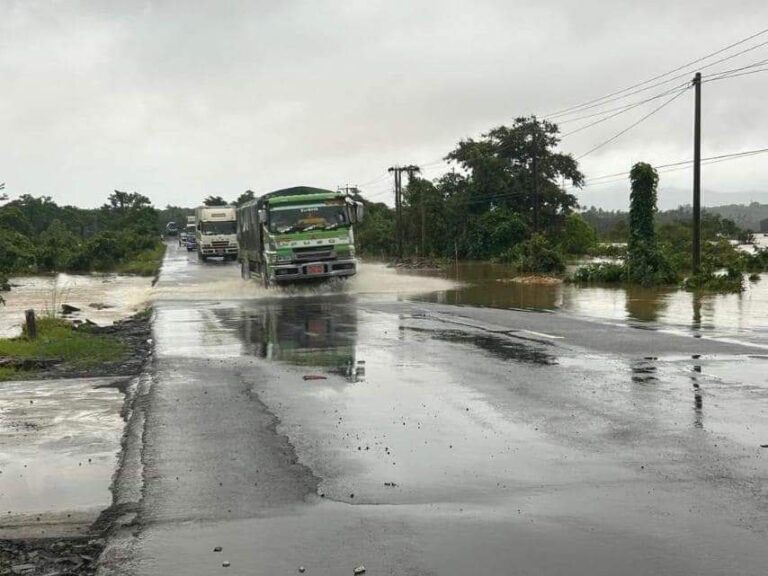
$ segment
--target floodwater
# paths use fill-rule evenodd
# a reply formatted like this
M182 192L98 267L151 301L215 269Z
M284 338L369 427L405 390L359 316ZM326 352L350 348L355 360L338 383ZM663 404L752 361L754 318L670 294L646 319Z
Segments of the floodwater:
M62 304L69 304L82 310L72 315L73 319L88 319L98 324L108 324L137 312L146 304L151 285L151 278L108 274L98 274L76 275L61 273L50 276L35 276L13 277L9 280L13 288L8 292L1 293L6 302L4 306L0 305L0 337L13 337L20 334L25 309L34 309L38 315L59 315Z
M696 294L672 288L660 288L559 285L536 285L511 282L517 273L508 265L479 262L460 262L446 271L425 271L420 274L450 278L456 282L456 286L447 290L413 297L419 300L464 306L551 311L561 311L579 316L637 324L651 324L689 332L727 337L739 337L751 340L768 340L768 274L762 273L759 281L746 283L748 288L741 294ZM758 235L756 245L768 247L768 235Z
M108 488L115 466L123 429L120 413L124 395L114 385L114 378L3 382L0 405L0 534L7 538L20 530L25 534L46 535L50 536L84 528L96 518L101 510L110 505L111 497Z
M521 284L511 280L517 275L509 265L481 262L460 262L444 271L394 270L380 263L366 262L361 265L358 275L349 281L310 286L263 289L256 281L245 282L240 279L238 265L214 260L202 265L194 253L188 254L171 242L168 250L180 253L164 262L164 280L152 288L149 278L112 275L58 275L50 277L13 277L14 290L4 294L6 305L0 308L0 338L19 335L24 310L32 307L44 315L66 303L82 308L73 317L105 324L130 315L152 302L212 299L245 300L263 298L293 298L342 293L387 299L396 298L466 306L562 312L614 322L659 326L685 332L747 339L753 341L768 340L768 274L761 274L758 282L747 282L747 289L741 294L695 294L672 288L659 288ZM756 245L768 248L768 235L757 235Z

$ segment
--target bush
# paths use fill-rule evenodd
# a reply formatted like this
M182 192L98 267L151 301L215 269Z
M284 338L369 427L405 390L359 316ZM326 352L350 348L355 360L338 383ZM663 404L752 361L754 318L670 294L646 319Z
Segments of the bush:
M744 285L743 276L741 271L730 267L725 274L717 274L709 272L703 272L685 279L682 286L685 290L692 291L701 291L723 293L737 293L744 290Z
M604 262L591 264L578 268L574 274L568 279L572 282L579 283L620 283L626 281L626 268L625 264Z
M527 234L527 226L520 216L505 208L499 208L486 212L472 220L464 241L464 247L467 257L474 260L487 260L500 257L507 251L523 242Z
M565 259L562 253L551 246L548 240L542 235L538 234L534 234L530 239L516 246L513 250L509 252L507 258L515 263L520 271L535 274L559 274L565 271Z

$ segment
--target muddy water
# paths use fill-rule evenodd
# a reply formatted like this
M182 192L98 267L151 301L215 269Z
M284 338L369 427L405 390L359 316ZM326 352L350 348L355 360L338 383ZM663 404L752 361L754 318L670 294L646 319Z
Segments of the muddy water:
M747 288L742 294L694 294L671 288L615 287L585 287L566 284L548 286L519 284L511 281L517 273L508 265L479 262L461 262L442 272L420 272L426 276L439 276L455 280L456 286L450 289L413 297L420 300L449 304L510 309L526 309L546 311L562 311L582 316L622 322L654 324L670 327L674 329L726 336L738 336L768 341L768 274L761 274L759 282L747 282ZM762 235L757 238L759 245L768 246L768 236Z
M11 277L12 290L3 294L6 306L0 306L0 337L11 337L20 334L25 309L35 309L38 315L59 314L62 304L68 304L80 308L81 312L73 314L71 318L88 319L99 324L109 324L118 319L126 317L140 310L146 302L151 286L151 278L113 275L72 275L63 273L52 276Z
M6 537L21 529L23 533L52 535L68 531L64 526L71 525L73 530L87 525L110 503L109 482L113 473L122 432L122 420L119 413L124 397L114 385L114 379L69 379L26 382L3 382L0 401L0 536Z

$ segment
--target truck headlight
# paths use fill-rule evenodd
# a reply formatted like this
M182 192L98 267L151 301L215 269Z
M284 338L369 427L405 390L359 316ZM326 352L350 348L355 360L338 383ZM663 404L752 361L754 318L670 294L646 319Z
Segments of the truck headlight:
M291 254L278 254L277 257L277 261L280 262L289 262L293 259Z

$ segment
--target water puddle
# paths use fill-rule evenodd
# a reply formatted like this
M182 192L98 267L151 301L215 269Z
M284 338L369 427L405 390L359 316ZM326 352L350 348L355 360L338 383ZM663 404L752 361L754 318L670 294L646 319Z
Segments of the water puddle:
M111 503L109 487L119 449L123 426L120 414L124 396L108 379L68 379L27 382L3 382L0 400L0 528L13 523L16 517L40 513L72 512L87 510L96 514Z

